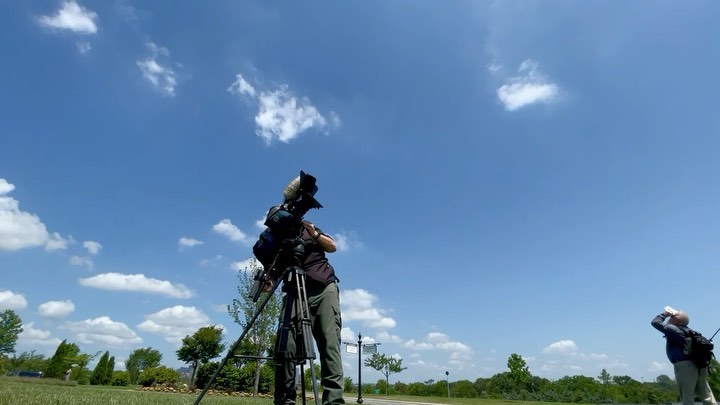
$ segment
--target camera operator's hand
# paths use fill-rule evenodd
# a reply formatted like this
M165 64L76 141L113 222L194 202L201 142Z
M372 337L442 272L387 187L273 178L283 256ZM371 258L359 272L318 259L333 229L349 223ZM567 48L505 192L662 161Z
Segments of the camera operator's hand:
M267 293L271 292L274 286L275 282L277 282L278 281L271 279L267 279L262 289L263 292Z
M317 239L320 235L313 223L303 220L303 224L313 238Z

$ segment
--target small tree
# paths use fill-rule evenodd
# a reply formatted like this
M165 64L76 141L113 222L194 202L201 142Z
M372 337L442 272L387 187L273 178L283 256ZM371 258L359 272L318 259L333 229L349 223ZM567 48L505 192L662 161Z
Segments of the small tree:
M365 365L370 367L380 372L385 376L387 385L386 394L389 395L389 375L395 373L399 373L407 368L402 366L402 359L390 356L390 357L377 353L373 353L373 355L365 360Z
M199 365L206 363L210 360L217 357L224 350L225 345L222 341L222 329L216 326L202 327L191 336L187 336L182 339L182 347L176 352L179 360L190 363L193 369L191 377L191 384L193 384L196 371Z
M252 326L248 334L247 343L243 348L248 348L251 355L261 357L272 349L274 342L277 321L280 315L281 307L280 293L276 289L276 292L270 299ZM240 298L233 299L232 304L228 306L228 312L235 322L240 325L243 329L247 327L247 323L255 315L264 297L260 298L257 303L253 302L250 293L254 282L253 275L255 271L261 269L261 264L252 259L248 268L239 271L238 275L239 283L237 290ZM261 370L261 362L256 359L255 364L253 396L257 396L259 390Z
M15 353L15 347L19 334L23 331L21 318L11 309L8 309L0 313L0 355Z
M507 361L507 365L509 369L510 374L510 378L513 382L517 388L526 388L531 378L531 374L525 360L518 354L514 353L509 356Z
M109 360L109 353L107 350L100 359L97 364L90 378L90 385L102 385L105 383L105 379L107 374L107 368Z
M162 354L157 350L150 347L134 350L128 357L126 361L126 368L130 377L130 384L137 384L139 375L141 370L158 367L162 359Z
M601 371L601 373L598 377L598 380L604 385L609 385L611 381L611 377L607 370L603 368Z

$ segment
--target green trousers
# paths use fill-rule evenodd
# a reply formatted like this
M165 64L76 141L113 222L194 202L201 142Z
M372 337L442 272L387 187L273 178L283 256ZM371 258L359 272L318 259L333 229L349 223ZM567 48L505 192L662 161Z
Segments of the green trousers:
M343 371L340 348L342 323L339 302L339 290L337 285L334 281L326 286L306 287L310 315L312 334L316 343L321 367L322 405L344 404L343 393ZM297 362L293 360L297 355L298 344L302 344L302 338L297 335L301 328L297 321L297 310L293 306L292 317L287 335L286 351L282 352L280 337L284 321L280 319L275 347L275 381L274 404L278 405L295 404L297 394L295 384L295 378ZM295 302L289 302L287 293L283 301L283 314L287 305L293 305ZM305 373L310 373L310 369L306 366Z

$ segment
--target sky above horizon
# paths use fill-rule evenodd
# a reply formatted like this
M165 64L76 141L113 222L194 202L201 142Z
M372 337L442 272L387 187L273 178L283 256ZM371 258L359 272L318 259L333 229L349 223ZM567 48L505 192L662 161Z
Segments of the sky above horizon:
M216 0L212 2L64 1L0 2L0 171L0 309L13 308L25 322L16 352L35 350L50 357L62 338L78 344L83 352L110 351L120 369L131 350L149 346L162 351L165 366L185 366L174 356L181 338L208 324L223 325L228 344L241 334L226 311L269 207L280 202L284 186L302 170L317 177L322 208L306 216L336 240L340 250L328 256L340 277L343 341L381 342L380 352L402 358L406 369L392 381L455 380L487 377L505 370L510 353L523 355L532 374L553 379L568 375L598 376L602 370L647 381L671 372L662 337L649 323L667 304L688 311L694 328L710 336L720 325L715 297L720 280L719 145L720 2L676 2L532 1L446 2L379 1L332 3ZM344 353L345 374L357 382L357 355ZM384 378L379 372L364 368L363 382Z

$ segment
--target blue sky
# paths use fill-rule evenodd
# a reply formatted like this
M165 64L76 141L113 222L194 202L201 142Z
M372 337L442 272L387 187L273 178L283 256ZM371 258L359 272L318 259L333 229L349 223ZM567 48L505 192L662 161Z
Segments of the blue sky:
M234 298L239 264L249 258L267 208L280 201L283 187L303 169L318 178L318 199L325 207L306 216L337 240L341 250L329 256L341 279L344 340L356 340L358 332L379 343L382 353L401 357L408 368L393 380L416 381L475 378L503 371L511 352L525 357L533 374L549 378L578 374L598 376L601 369L647 381L671 372L661 337L648 323L666 304L689 311L692 326L709 336L718 326L716 293L720 278L720 187L717 181L719 134L720 4L710 1L684 2L421 2L401 1L297 3L257 1L155 2L86 0L82 2L30 1L0 3L0 267L0 308L16 309L26 326L16 348L51 355L61 338L78 343L83 351L110 350L119 365L134 348L151 346L164 352L164 364L181 367L174 354L180 338L207 324L223 324L229 342L241 334L223 307ZM357 357L345 354L345 373L357 381ZM363 381L376 381L382 374L365 369Z

